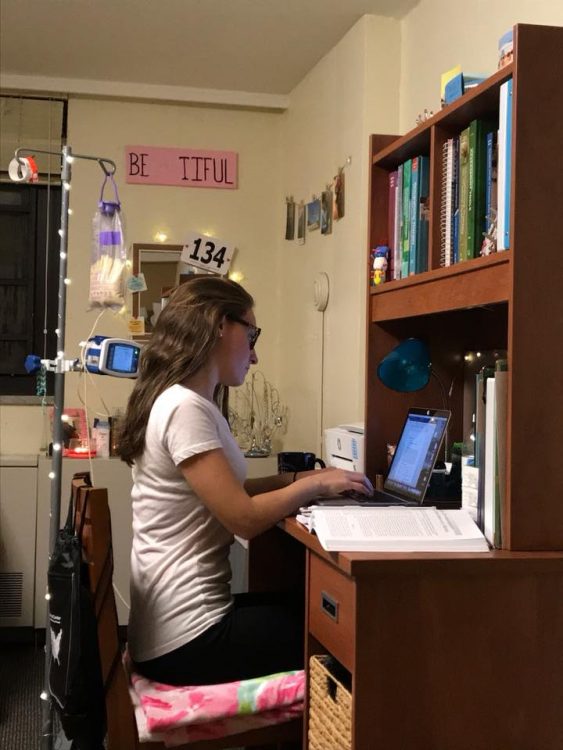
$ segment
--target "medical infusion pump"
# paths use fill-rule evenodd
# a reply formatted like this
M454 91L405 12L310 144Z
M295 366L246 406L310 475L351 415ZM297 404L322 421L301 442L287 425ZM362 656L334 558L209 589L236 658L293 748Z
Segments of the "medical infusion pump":
M351 423L324 430L324 456L327 466L361 472L365 472L364 441L364 427L362 423Z
M129 340L102 336L94 336L87 341L84 362L86 370L95 374L102 374L117 377L136 378L138 373L140 346Z

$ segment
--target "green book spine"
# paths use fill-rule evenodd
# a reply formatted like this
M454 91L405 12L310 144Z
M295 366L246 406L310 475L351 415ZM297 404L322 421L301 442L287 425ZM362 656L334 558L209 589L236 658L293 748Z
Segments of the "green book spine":
M418 272L417 264L418 246L417 240L418 234L419 213L418 208L420 193L419 169L420 157L414 157L411 162L411 178L410 201L411 199L410 212L409 245L409 276Z
M495 130L495 124L488 121L476 121L475 154L475 163L474 172L475 176L474 187L474 212L473 235L473 257L479 257L481 253L481 248L484 237L484 233L487 228L486 223L487 219L486 215L487 165L487 139L489 134Z
M467 210L467 259L475 257L476 239L475 235L476 231L476 171L478 131L480 130L479 121L473 120L470 124L469 128L468 147L468 187Z
M467 128L460 133L460 191L459 214L459 261L464 261L468 259L468 225L469 191L469 128Z
M402 223L402 251L401 274L401 278L406 278L409 274L409 241L410 219L410 198L411 180L412 160L407 160L403 166L403 177L402 194L403 198L402 205L403 218Z
M468 205L468 258L480 256L483 234L486 228L485 206L486 198L486 166L487 134L494 130L494 124L480 120L475 120L470 123L469 130L469 182Z

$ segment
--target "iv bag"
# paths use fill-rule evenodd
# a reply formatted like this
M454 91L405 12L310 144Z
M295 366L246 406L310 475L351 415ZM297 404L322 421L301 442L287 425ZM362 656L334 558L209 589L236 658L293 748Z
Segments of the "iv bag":
M125 304L125 280L127 253L124 235L124 223L116 185L112 176L108 174L103 182L98 209L93 218L93 230L90 275L89 309L100 308L110 308L116 311L120 310ZM108 177L113 185L115 193L115 201L104 201L102 196Z

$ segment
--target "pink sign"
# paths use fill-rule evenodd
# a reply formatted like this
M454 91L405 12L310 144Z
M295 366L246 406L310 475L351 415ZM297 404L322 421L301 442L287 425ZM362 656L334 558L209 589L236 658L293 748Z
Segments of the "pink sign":
M237 189L237 153L230 151L219 151L141 146L126 146L126 161L125 170L127 183L140 184L231 189Z

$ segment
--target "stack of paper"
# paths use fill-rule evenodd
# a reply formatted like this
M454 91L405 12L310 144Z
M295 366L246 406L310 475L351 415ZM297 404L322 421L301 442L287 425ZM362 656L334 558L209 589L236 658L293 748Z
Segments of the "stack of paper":
M434 551L449 552L488 552L489 548L485 537L465 509L441 510L433 508L394 507L346 508L313 508L309 528L315 531L323 548L328 551L365 551L430 552Z
M362 505L357 501L340 496L338 497L325 498L315 501L313 504L299 508L299 511L296 516L296 520L301 524L306 527L308 531L313 531L313 512L319 509L336 508L340 510L344 508L354 509Z

